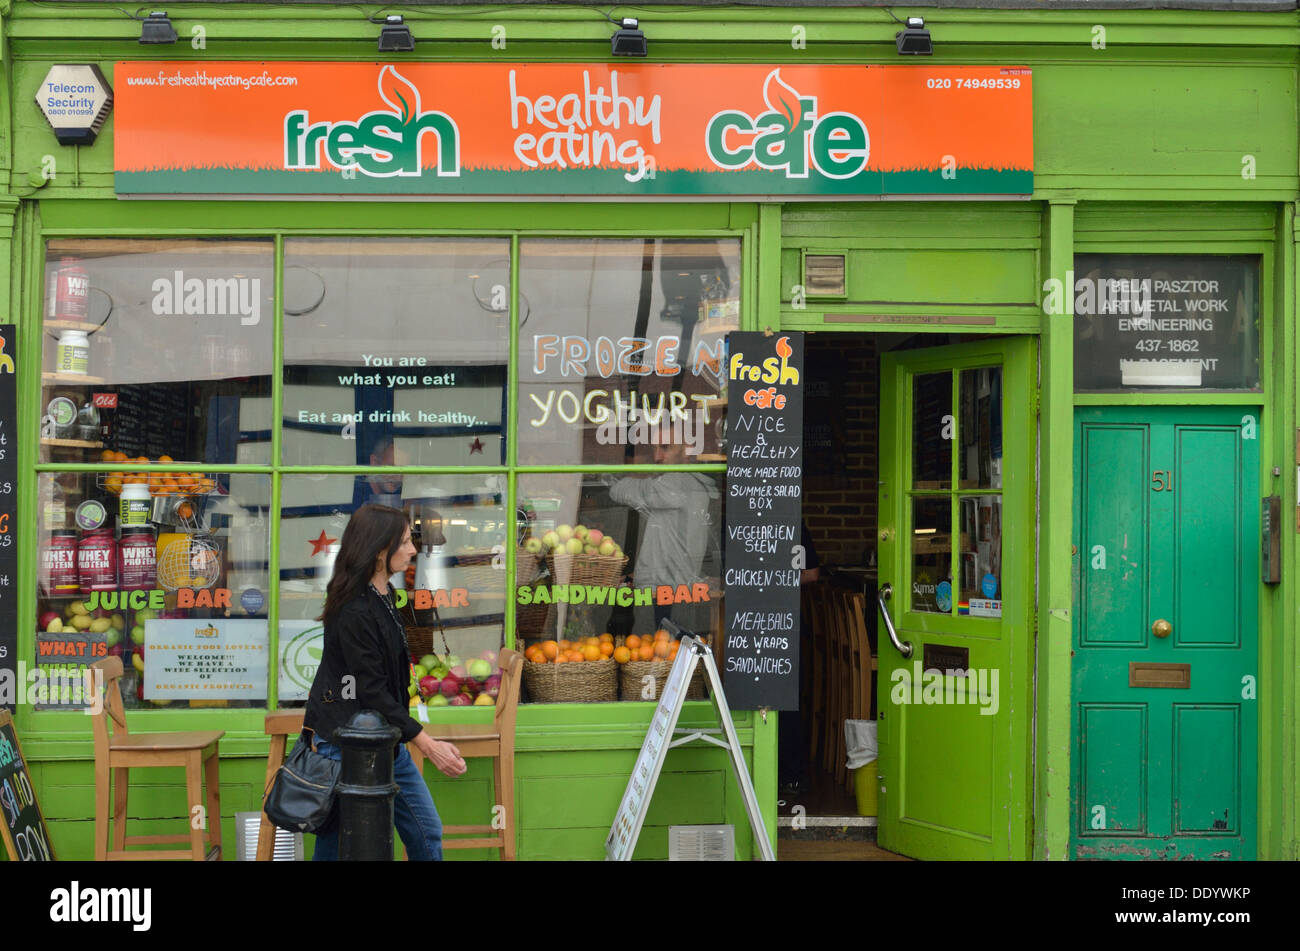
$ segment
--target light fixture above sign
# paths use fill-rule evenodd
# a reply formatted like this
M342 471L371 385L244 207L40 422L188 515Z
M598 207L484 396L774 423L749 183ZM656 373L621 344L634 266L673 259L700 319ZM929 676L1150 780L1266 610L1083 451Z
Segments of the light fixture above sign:
M57 141L62 145L92 145L112 108L113 91L100 69L93 64L59 64L51 67L35 97L39 107L54 131Z

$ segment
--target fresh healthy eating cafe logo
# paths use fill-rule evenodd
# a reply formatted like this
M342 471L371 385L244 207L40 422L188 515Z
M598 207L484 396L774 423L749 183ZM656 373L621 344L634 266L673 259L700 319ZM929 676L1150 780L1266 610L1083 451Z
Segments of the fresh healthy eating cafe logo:
M740 111L728 110L715 113L706 129L706 147L709 158L721 169L738 170L752 163L766 170L784 170L786 178L808 178L810 166L829 179L848 179L866 169L870 153L870 137L863 119L849 112L833 112L818 116L817 97L804 97L780 78L780 68L771 70L764 83L763 96L769 111L753 116Z
M323 159L343 171L354 169L369 177L420 176L423 171L423 142L425 133L432 132L437 140L436 175L441 176L460 176L460 137L456 122L444 112L421 110L419 89L389 65L384 65L378 77L378 95L390 109L370 111L356 121L310 121L307 109L289 111L284 118L284 168L291 170L316 170L323 167Z

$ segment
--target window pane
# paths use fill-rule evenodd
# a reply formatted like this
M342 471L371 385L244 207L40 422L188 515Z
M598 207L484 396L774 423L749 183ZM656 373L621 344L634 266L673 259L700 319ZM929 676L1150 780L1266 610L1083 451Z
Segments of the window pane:
M721 403L725 334L739 328L739 240L646 240L532 240L521 242L519 461L523 464L601 464L650 463L663 456L679 462L721 462L724 408ZM654 441L668 441L668 450L655 451Z
M434 653L454 667L502 646L506 577L504 555L508 526L503 475L426 475L409 473L391 478L329 475L287 475L283 477L280 540L280 700L290 704L305 701L320 655L323 632L318 620L343 533L353 510L366 502L388 499L407 512L419 553L402 574L390 579L398 590L399 617L404 621L413 664Z
M97 473L45 473L38 475L39 511L37 660L49 675L70 675L101 656L120 655L126 671L120 687L127 706L259 706L265 703L268 671L267 589L269 475L163 474L126 471ZM72 693L58 688L53 699L68 694Z
M521 537L516 595L517 627L522 650L536 645L562 656L565 650L580 652L590 639L609 635L610 649L601 651L619 661L618 647L629 647L628 660L655 660L654 636L666 619L713 642L720 619L717 612L722 576L721 514L723 480L721 474L671 472L646 477L570 474L529 475L519 478ZM621 699L641 700L641 680L627 683ZM660 659L667 659L671 644L660 648Z
M285 248L284 333L283 462L295 465L501 465L505 463L505 395L509 340L509 242L497 239L356 239L290 239Z
M959 613L985 617L1000 617L1002 596L1000 585L1001 547L1001 497L996 494L961 498L961 565Z
M960 489L1001 488L1002 448L1002 373L1001 366L964 370L960 373Z
M913 498L913 506L911 595L911 611L948 614L952 612L952 575L951 500L946 498Z
M269 463L273 302L273 244L269 241L185 240L58 240L47 243L43 349L41 462L97 462L114 452L116 461L158 461L162 458L209 463Z
M913 488L920 490L947 489L951 487L951 457L955 426L952 417L952 377L950 372L917 375L913 382Z

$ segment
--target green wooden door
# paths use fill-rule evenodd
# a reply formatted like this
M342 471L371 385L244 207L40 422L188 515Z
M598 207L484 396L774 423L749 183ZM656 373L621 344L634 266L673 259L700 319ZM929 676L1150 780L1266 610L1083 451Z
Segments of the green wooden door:
M1032 627L1034 588L1033 338L998 338L976 343L885 354L882 361L879 517L880 584L891 591L886 612L909 656L893 646L880 617L878 695L880 756L879 842L885 849L924 859L998 859L1030 857L1029 771L1032 718Z
M1260 526L1258 410L1238 407L1095 408L1075 410L1075 544L1071 855L1076 858L1167 859L1254 858L1256 845L1257 680Z

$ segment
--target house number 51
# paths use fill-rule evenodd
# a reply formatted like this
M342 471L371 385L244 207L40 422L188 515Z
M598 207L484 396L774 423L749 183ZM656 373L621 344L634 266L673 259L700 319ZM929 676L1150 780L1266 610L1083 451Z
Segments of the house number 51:
M1152 478L1153 491L1172 491L1173 479L1172 471L1168 470L1154 470Z

